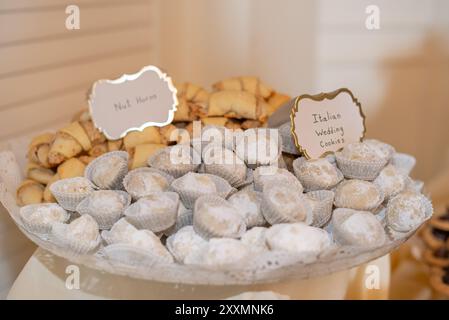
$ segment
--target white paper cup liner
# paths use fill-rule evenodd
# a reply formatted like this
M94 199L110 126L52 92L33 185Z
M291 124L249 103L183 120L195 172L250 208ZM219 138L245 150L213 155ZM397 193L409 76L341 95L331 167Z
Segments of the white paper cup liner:
M124 214L129 222L139 229L146 229L151 231L155 233L157 232L161 232L168 229L173 226L176 222L178 206L179 206L179 195L174 192L163 192L164 196L168 196L171 200L166 210L162 214L159 210L151 211L139 211L139 207L137 202L131 205L125 210ZM154 193L155 196L159 193Z
M130 194L133 200L137 200L140 198L155 192L154 190L148 190L148 192L144 194L143 194L138 190L134 190L129 184L129 180L135 175L139 175L140 173L147 172L154 173L158 174L166 179L168 185L170 186L174 179L173 176L172 176L165 172L154 168L142 167L140 168L134 169L128 172L126 176L124 177L123 182L124 189Z
M395 228L389 220L389 216L388 212L389 208L389 203L388 205L387 203L385 220L386 224L386 229L391 239L395 240L407 235L415 230L416 230L417 226L415 226L409 230L399 230L399 228ZM421 194L422 200L422 202L424 206L424 219L418 223L418 225L422 224L425 220L426 221L432 217L434 211L433 206L431 202L426 196L422 195ZM393 200L394 198L390 199Z
M174 192L178 193L182 202L187 209L191 209L194 207L196 199L205 194L193 189L189 189L182 185L181 181L179 178L172 181L171 188ZM203 174L210 177L214 182L216 186L217 192L213 194L226 198L237 190L231 186L228 181L218 176L210 174Z
M305 196L301 195L306 212L306 221L298 221L291 217L287 216L282 208L278 207L270 200L269 193L271 189L275 189L277 186L277 184L273 182L272 183L266 184L262 193L262 202L261 206L263 215L267 222L272 225L276 224L285 223L289 223L302 222L309 225L313 222L313 210Z
M344 179L342 172L335 166L337 174L337 178L335 182L331 184L327 184L319 181L310 175L302 175L299 170L306 161L306 159L302 157L293 160L293 168L295 175L304 187L305 192L321 190L328 190L334 187ZM333 162L329 161L331 164Z
M163 148L157 151L151 156L149 157L147 162L150 167L157 169L166 173L170 175L175 178L179 178L189 172L193 172L197 171L201 163L194 163L195 159L199 159L200 162L201 156L194 149L189 146L192 157L192 163L188 164L171 164L169 161L161 165L158 158L165 153L169 153L172 147Z
M59 204L65 209L69 211L75 211L78 204L87 196L94 191L93 184L87 179L83 177L75 177L77 178L72 178L59 180L55 182L50 185L50 190ZM78 180L82 180L90 185L90 189L84 192L77 192L73 193L69 192L65 192L61 190L61 186L66 183L70 183Z
M246 230L246 225L243 218L237 214L236 218L241 220L238 226L237 232L231 233L227 231L214 230L211 226L204 223L199 216L198 212L203 204L206 203L221 205L225 206L230 205L226 200L218 196L214 195L206 195L201 197L196 201L194 210L193 211L193 227L196 233L206 239L216 238L215 237L239 238L243 235Z
M122 182L124 178L128 171L128 162L129 156L126 151L114 151L103 154L89 163L85 170L85 177L91 181L94 185L100 189L117 190L122 190L123 188ZM98 181L94 181L93 176L95 171L98 166L107 166L106 160L111 157L116 156L120 157L123 161L121 164L120 169L113 178L110 183L106 184L99 183Z
M278 148L276 156L271 160L267 162L265 158L263 162L258 158L256 159L255 163L248 163L248 159L244 159L246 164L248 168L254 169L260 166L270 166L268 165L277 166L282 166L283 159L282 156L282 140L280 134L278 134L278 138L277 145ZM245 158L240 154L239 156L239 152L243 148L246 158L250 152L246 146L245 141L247 141L246 137L244 132L241 134L236 136L235 142L236 140L235 146L233 151L242 159ZM250 131L259 136L260 131L274 130L278 130L271 128L253 128L245 131L246 132ZM267 133L262 133L263 135Z
M276 167L268 166L262 166L253 171L254 189L258 191L262 192L265 184L270 184L272 180L263 182L263 175L273 175L272 179L280 184L289 184L293 188L295 188L299 192L303 192L304 189L300 181L296 177L293 173L289 172L286 174L279 173L276 171L274 171ZM262 171L267 170L265 173ZM273 172L270 171L273 170Z
M236 168L232 165L209 164L204 164L205 173L206 173L218 176L228 181L231 186L236 187L242 185L246 180L246 166L243 164L237 166L245 168L245 174L241 175L237 174Z
M115 212L108 212L108 213L96 211L89 207L90 205L91 198L96 193L94 192L82 200L78 205L76 209L77 212L82 215L87 214L91 216L95 219L98 224L100 229L102 230L111 228L115 222L117 222L123 215L124 210L130 205L131 201L131 196L127 193L123 191L119 190L111 190L111 192L116 192L120 197L121 201L123 205L123 209Z
M385 166L388 162L386 160L378 161L372 161L368 162L348 159L342 156L340 152L335 153L338 167L346 178L353 179L357 179L369 181L373 181L377 177L380 172Z
M99 235L96 240L87 242L83 242L71 239L67 236L66 230L68 226L67 224L60 223L56 223L52 225L51 237L51 241L56 245L69 251L75 255L85 255L90 254L95 252L99 249L101 242L101 236Z
M315 205L313 207L313 221L311 225L315 227L321 227L325 225L330 220L332 216L334 196L335 195L333 191L325 190L318 190L312 191L307 193L306 196L314 201Z
M175 224L171 227L166 230L162 232L167 236L169 236L175 233L185 226L192 225L193 225L193 211L191 210L187 210L187 209L181 213L178 213ZM179 204L182 205L182 203Z
M56 221L48 223L42 222L31 221L27 218L33 211L40 207L45 206L57 206L57 204L48 204L42 203L44 204L33 204L24 206L20 208L20 219L22 223L24 228L31 233L36 234L43 236L48 236L51 232L53 224L58 222L63 223L67 222L70 217L70 213L61 207L60 208L64 218L60 221Z
M415 166L416 164L416 158L410 155L402 153L394 153L390 161L390 163L394 166L401 172L406 175L409 175Z

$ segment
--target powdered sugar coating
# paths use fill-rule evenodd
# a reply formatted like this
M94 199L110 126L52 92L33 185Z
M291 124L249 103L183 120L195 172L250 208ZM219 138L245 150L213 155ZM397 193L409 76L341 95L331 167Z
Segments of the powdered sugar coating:
M205 194L213 194L217 192L217 188L215 183L211 177L207 175L191 172L190 172L185 175L179 179L180 181L180 185L182 188L195 190L200 193Z
M245 221L248 228L249 227L264 225L266 222L262 214L260 205L261 203L262 195L257 192L249 190L245 190L237 192L228 199L231 204L237 209L237 211L242 217Z
M93 163L94 167L92 170L90 178L95 185L103 189L107 188L112 185L117 178L122 179L126 173L127 163L126 159L118 155L110 155L106 154L102 159L97 159L98 162Z
M150 194L149 193L166 191L169 187L170 183L169 179L161 173L151 169L147 168L141 168L130 171L124 179L124 186L128 193L130 193L134 199L140 198Z
M265 234L268 229L264 227L253 227L245 232L242 237L241 239L242 243L246 244L247 245L253 249L259 249L264 250L268 249L267 245L266 244L266 238Z
M340 208L333 211L332 222L334 234L334 239L343 245L364 246L381 246L385 241L385 232L380 222L372 213L365 211L358 211L350 209Z
M178 261L182 263L191 261L205 248L203 247L207 245L207 241L205 240L195 232L192 226L185 226L172 235L167 239L167 246L169 250Z
M346 159L365 162L373 162L384 161L385 163L389 160L385 158L385 153L382 149L372 143L357 142L346 145L341 152L341 155L345 157Z
M328 248L331 244L331 240L329 234L323 229L313 227L300 223L294 223L290 224L278 224L270 227L266 232L266 240L269 248L273 250L282 250L294 253L310 253L317 254Z
M108 244L117 243L127 243L131 242L132 234L138 230L124 218L122 218L116 222L108 233L107 241L111 243Z
M276 184L267 184L264 188L263 194L262 211L265 218L270 224L274 224L284 222L302 222L309 224L312 222L313 216L312 208L303 194L299 192L294 188L289 185Z
M374 184L376 184L383 192L386 198L390 198L390 197L394 196L403 190L406 186L407 181L407 177L394 166L390 164L388 165L380 172L378 177L374 180Z
M206 238L214 237L226 237L237 238L241 236L246 227L244 220L233 205L227 201L217 196L203 196L196 201L193 218L193 224L196 232Z
M73 241L84 243L88 243L94 241L98 238L99 234L99 227L96 221L89 215L82 215L82 216L74 220L68 225L66 230L67 234L67 237Z
M202 257L203 258L202 263L208 266L217 267L230 265L234 265L241 262L246 257L251 253L249 247L244 244L240 241L235 239L225 238L212 238L208 243Z
M20 212L21 218L25 220L31 224L39 224L50 225L55 222L64 222L67 217L67 212L61 207L58 204L50 203L49 204L31 205L25 206L21 208Z
M388 144L375 139L366 139L362 142L365 144L372 147L376 152L379 155L386 160L389 161L395 152L395 148Z
M318 159L306 160L302 158L298 158L293 162L293 166L294 170L296 176L307 191L330 189L339 183L343 179L343 175L341 173L334 164L330 163L328 159Z
M382 202L384 200L384 196L382 192L376 185L372 183L367 181L359 180L353 179L355 180L347 180L338 185L335 192L335 196L334 205L340 208L348 208L358 210L364 210L369 211L373 210L379 206Z
M294 174L285 169L272 166L260 166L254 170L254 186L256 191L262 191L265 185L273 183L289 185L293 188L299 193L303 192L304 189L300 181L296 178Z
M387 206L386 218L387 224L390 227L394 230L400 232L409 232L415 228L430 215L432 214L432 208L430 202L422 195L412 191L404 191L390 200Z

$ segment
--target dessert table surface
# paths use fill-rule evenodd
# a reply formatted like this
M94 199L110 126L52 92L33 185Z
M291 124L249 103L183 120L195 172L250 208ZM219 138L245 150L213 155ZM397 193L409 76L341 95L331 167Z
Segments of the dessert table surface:
M388 299L390 276L390 257L387 255L358 267L321 277L304 280L288 279L284 282L241 286L209 286L201 285L197 286L149 281L105 273L82 266L75 266L69 261L54 255L39 247L28 261L13 285L8 295L7 299L223 299L231 297L247 292L251 292L250 298L267 297L267 290L293 299ZM76 277L79 273L79 288L76 288ZM373 280L373 276L378 278Z

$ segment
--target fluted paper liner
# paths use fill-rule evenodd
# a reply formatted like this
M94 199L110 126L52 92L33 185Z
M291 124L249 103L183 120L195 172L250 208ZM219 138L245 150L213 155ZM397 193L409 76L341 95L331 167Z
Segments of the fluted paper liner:
M136 190L132 190L132 189L129 185L129 181L133 175L137 175L142 172L145 172L156 173L160 175L165 178L169 186L171 184L174 179L173 176L170 175L163 171L153 168L146 167L142 167L140 168L134 169L128 172L126 176L124 177L123 182L124 189L130 194L133 200L137 200L142 197L151 193L153 193L156 191L149 191L148 194L143 195L143 196L139 194Z
M131 196L127 193L123 191L117 190L110 190L118 194L119 194L121 201L123 205L123 209L116 212L108 212L107 214L104 212L100 212L93 210L89 208L91 198L95 193L95 192L91 194L82 200L77 206L76 210L80 215L88 214L94 218L98 224L100 229L104 230L105 229L110 229L113 225L116 222L122 217L124 212L131 202Z
M68 221L70 217L70 213L65 210L61 207L60 208L63 212L63 219L60 221L55 221L51 223L37 222L32 222L27 219L29 214L36 209L43 206L50 206L57 205L52 203L48 204L42 203L44 204L33 204L25 206L20 209L20 218L23 225L26 230L32 233L37 234L41 236L47 236L51 233L52 225L59 222L64 223Z
M364 180L369 181L373 181L378 175L382 169L386 166L387 162L386 160L372 161L364 161L349 159L343 156L340 151L335 153L338 168L343 174L346 178Z
M277 183L272 182L266 185L265 184L262 194L262 204L261 202L262 213L264 217L271 225L283 223L289 223L300 222L302 221L297 221L287 216L282 208L276 207L269 198L268 194L269 190L277 188ZM313 221L313 213L312 208L307 200L302 193L301 198L306 211L306 218L303 222L309 226Z
M337 174L337 181L336 183L324 185L317 181L312 177L307 175L300 177L300 169L303 164L307 161L304 157L300 157L293 161L293 169L296 176L303 186L306 192L320 190L328 190L334 187L344 179L343 175L341 171L335 166ZM333 165L331 158L327 160Z
M311 199L316 203L312 210L313 214L313 221L311 225L315 227L323 227L326 223L330 221L332 215L333 207L333 203L335 194L333 191L325 190L317 190L306 193L306 197Z
M113 151L104 154L90 162L87 166L85 170L85 177L91 181L95 186L101 189L112 190L120 190L124 188L122 182L124 178L128 171L128 162L129 154L125 151ZM93 180L93 174L97 166L105 166L108 158L113 157L111 156L116 156L120 157L123 161L119 171L111 181L110 184L101 186L96 184Z
M83 177L77 177L73 178L59 180L53 183L49 187L51 192L54 196L60 206L61 205L65 209L69 211L75 211L78 204L87 196L94 191L93 184L87 179ZM73 193L69 192L65 192L59 189L64 183L70 183L78 180L83 180L89 184L91 189L84 192L77 192Z
M196 199L204 195L204 194L192 188L189 189L188 186L183 186L179 178L173 181L171 185L171 189L177 193L178 193L182 202L187 209L193 209ZM226 198L237 190L231 186L226 180L220 177L210 174L203 174L210 177L214 182L216 186L217 192L213 194Z
M128 207L125 211L124 214L129 222L139 229L146 229L151 231L155 233L157 232L161 232L168 229L173 226L176 222L178 206L179 206L179 194L172 192L163 192L164 195L169 197L171 200L167 209L162 215L154 213L150 211L146 211L140 212L138 210L137 202ZM161 193L154 193L154 195L163 194ZM142 200L146 198L143 196Z
M99 235L95 240L87 242L83 242L72 239L69 238L66 231L68 224L59 223L53 224L51 234L51 242L52 242L59 247L66 250L75 255L83 255L90 254L95 252L99 249L101 242L101 236Z
M234 234L223 234L207 225L203 224L200 219L197 213L199 209L204 203L208 203L220 205L230 205L226 200L220 197L212 195L206 195L201 197L196 201L194 210L193 211L193 227L196 233L197 233L205 239L209 239L217 237L240 238L246 230L246 225L243 218L237 214L237 217L241 219L241 222L239 226L238 231Z
M161 167L157 165L157 158L163 153L171 152L170 151L172 147L163 148L157 151L152 155L148 159L147 164L151 167L157 169L166 173L175 178L179 178L189 172L194 172L198 170L200 163L181 164L179 165L175 164L171 164L167 167ZM201 159L201 157L196 150L190 147L190 151L192 152L192 163L197 159Z

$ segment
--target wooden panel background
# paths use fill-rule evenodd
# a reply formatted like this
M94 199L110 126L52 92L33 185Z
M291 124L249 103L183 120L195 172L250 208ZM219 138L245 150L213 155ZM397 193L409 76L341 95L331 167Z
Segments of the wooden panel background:
M134 73L146 64L157 63L157 50L155 50L159 35L158 22L158 2L149 0L1 0L0 8L0 141L27 134L34 131L66 122L78 110L86 105L86 93L94 81L103 78L115 78L124 73ZM21 268L35 248L20 232L0 206L0 299L6 297L8 290ZM80 6L80 30L67 30L65 26L66 17L65 8L72 4Z
M81 1L49 0L5 0L0 5L0 97L0 140L19 135L38 127L67 119L78 109L86 105L85 100L87 91L95 80L103 78L115 78L124 73L136 72L145 64L156 63L157 55L154 46L158 38L157 19L157 3L149 0L108 1L102 0ZM70 4L78 5L80 9L80 30L67 30L65 26L65 7Z

